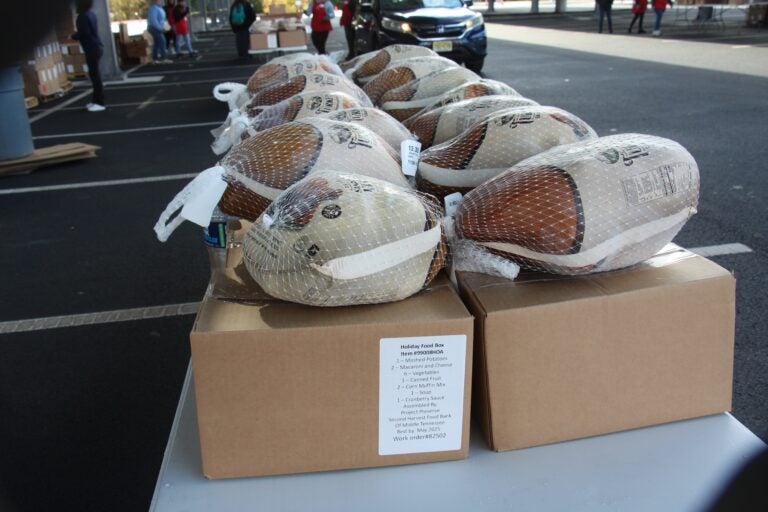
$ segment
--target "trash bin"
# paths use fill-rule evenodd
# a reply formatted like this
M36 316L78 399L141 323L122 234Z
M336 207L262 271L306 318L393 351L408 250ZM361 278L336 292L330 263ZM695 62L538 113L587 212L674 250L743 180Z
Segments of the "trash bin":
M30 124L25 105L22 79L18 66L12 66L7 68L0 68L0 122L0 161L21 158L32 154L34 149Z

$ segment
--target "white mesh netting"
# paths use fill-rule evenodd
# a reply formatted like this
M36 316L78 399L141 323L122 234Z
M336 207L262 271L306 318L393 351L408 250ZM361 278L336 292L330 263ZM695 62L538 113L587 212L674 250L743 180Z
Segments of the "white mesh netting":
M473 81L479 78L475 73L462 67L450 67L433 73L412 81L388 91L381 96L379 102L382 109L397 119L402 121L415 114L441 97L450 90L465 83Z
M373 108L351 108L323 114L317 117L325 118L337 121L350 122L362 125L376 133L389 144L395 151L399 151L401 143L406 140L414 139L414 135L398 121L391 116L381 110Z
M357 57L345 64L341 64L341 68L345 73L349 77L357 83L362 85L373 79L387 67L394 62L415 57L428 56L437 56L438 54L429 48L410 45L391 45L382 49L366 54Z
M318 306L334 306L379 303L400 300L417 292L431 281L444 264L447 250L441 224L442 210L429 196L379 180L359 175L336 172L318 172L300 181L278 196L251 228L243 242L244 261L252 277L270 295L285 300Z
M455 231L458 239L475 243L479 247L508 260L510 265L556 273L572 275L620 269L641 262L661 250L677 233L696 210L699 188L698 166L692 156L676 142L652 135L622 134L557 147L528 159L471 191L462 200L455 215Z
M368 82L363 86L363 90L368 96L374 105L379 106L381 97L388 91L440 70L459 66L455 62L443 57L435 56L423 56L394 61L373 79Z

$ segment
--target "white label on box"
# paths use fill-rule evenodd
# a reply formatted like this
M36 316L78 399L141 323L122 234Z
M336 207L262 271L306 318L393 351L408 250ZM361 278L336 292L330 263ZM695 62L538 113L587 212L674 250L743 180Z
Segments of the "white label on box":
M466 335L435 336L394 338L381 338L380 343L379 403L379 455L390 455L461 450L462 440L466 344Z
M268 33L267 36L267 47L271 49L272 48L277 48L278 46L278 41L277 34L275 33Z
M415 176L418 164L421 146L421 143L415 140L405 140L401 142L401 160L403 173L407 176Z
M74 65L70 64L67 64L66 67L68 73L72 73L73 74L75 72Z

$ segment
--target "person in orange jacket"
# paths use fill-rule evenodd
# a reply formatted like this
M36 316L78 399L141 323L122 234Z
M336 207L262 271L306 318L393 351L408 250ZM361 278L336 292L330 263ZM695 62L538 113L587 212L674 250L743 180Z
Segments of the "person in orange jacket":
M634 15L627 32L632 33L632 29L635 23L635 22L639 20L638 34L642 34L646 32L643 28L643 23L644 15L647 9L648 0L634 0L634 3L632 7L632 11Z
M652 35L657 37L661 35L661 23L662 17L668 4L672 8L673 4L672 0L652 0L652 4L656 17L654 28Z

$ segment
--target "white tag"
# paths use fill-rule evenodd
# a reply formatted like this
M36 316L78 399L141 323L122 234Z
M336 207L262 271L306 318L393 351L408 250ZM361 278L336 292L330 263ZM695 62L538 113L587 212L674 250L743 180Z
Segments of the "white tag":
M445 216L454 216L457 208L463 196L460 192L455 192L444 197L445 211Z
M466 335L449 335L399 338L381 338L380 343L379 403L379 455L388 455L460 450L462 443L466 341Z
M415 140L405 140L401 142L401 155L402 169L405 176L415 176L418 166L420 151L421 147L421 143Z
M205 176L200 184L199 192L191 197L184 205L180 213L181 217L203 227L207 227L210 223L212 213L220 200L228 184L221 177L221 173L212 173Z

